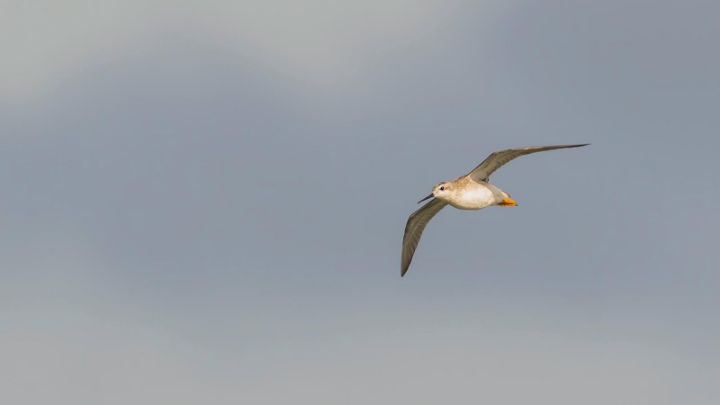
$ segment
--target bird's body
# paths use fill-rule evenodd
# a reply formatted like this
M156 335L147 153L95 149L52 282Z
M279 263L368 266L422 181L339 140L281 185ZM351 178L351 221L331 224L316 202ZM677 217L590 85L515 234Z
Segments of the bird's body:
M420 201L430 200L408 218L403 239L403 245L401 263L401 275L404 276L408 269L424 228L434 215L448 204L456 208L464 210L479 210L493 205L506 206L517 206L516 202L505 192L488 181L490 174L509 161L517 157L542 151L586 146L588 144L577 144L573 145L563 145L509 149L493 153L468 174L451 181L442 182L433 187L432 193Z
M441 199L457 209L468 210L477 210L491 206L501 202L506 198L510 197L494 185L481 181L476 181L464 176L450 182L445 182L445 188L450 191L444 194Z

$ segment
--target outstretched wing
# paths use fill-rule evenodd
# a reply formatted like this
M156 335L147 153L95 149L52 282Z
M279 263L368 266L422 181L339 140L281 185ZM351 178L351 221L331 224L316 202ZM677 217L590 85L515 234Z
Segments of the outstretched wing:
M412 258L420 240L423 231L427 224L447 203L438 199L434 199L424 205L419 209L410 215L406 224L403 240L401 263L401 276L404 276L410 265Z
M575 144L571 145L561 145L508 149L491 153L486 159L470 172L467 176L476 181L487 181L492 173L510 161L518 157L538 152L560 149L582 147L590 144Z

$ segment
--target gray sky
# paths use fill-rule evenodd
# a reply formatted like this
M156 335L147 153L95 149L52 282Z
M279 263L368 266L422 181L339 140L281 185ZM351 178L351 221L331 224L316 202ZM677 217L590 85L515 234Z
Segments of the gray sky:
M467 403L520 404L714 404L720 394L720 271L717 160L720 94L719 3L711 1L370 1L351 3L320 1L109 1L5 2L0 17L0 229L0 393L14 404L240 403L267 404ZM493 151L507 147L592 141L590 148L535 155L511 162L492 179L521 203L517 209L492 208L479 212L442 211L427 229L407 278L399 278L400 243L406 218L435 183L464 173Z

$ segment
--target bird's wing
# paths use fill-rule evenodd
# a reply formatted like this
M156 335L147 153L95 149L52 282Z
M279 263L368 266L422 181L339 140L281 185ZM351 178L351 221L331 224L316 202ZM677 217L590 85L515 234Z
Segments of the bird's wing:
M423 231L427 224L447 203L438 199L434 199L424 205L419 209L410 215L406 224L403 240L401 264L401 276L404 276L410 265L414 253L420 240Z
M572 145L561 145L534 147L530 147L504 150L495 152L489 155L486 159L470 172L467 176L468 177L475 181L487 181L492 173L508 162L518 157L538 152L558 149L582 147L589 144L574 144Z

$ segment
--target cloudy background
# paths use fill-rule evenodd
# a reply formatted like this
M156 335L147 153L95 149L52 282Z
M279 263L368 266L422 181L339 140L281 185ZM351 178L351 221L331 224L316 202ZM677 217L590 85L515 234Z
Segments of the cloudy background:
M720 394L720 230L718 166L720 107L720 3L713 1L356 1L34 1L2 1L0 19L0 397L12 404L243 403L261 404L478 403L509 404L715 404ZM519 200L520 207L471 213L446 209L429 225L408 276L399 278L399 249L405 220L434 183L464 173L493 151L505 147L592 141L590 148L523 157L496 173L493 180Z

